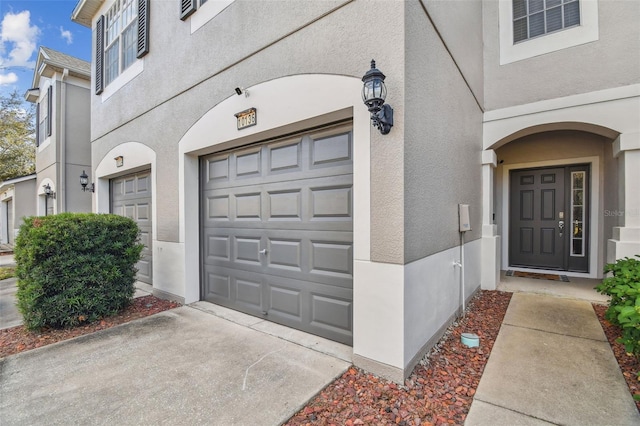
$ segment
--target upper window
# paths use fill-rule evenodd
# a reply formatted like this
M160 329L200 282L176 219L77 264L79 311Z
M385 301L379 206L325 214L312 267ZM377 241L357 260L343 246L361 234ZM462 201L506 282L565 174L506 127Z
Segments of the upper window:
M119 74L130 66L136 58L137 8L137 0L116 0L105 16L105 61L104 66L105 80L104 82L106 86L115 79Z
M599 40L598 10L598 0L498 0L500 60L500 65L503 65Z
M580 25L580 9L579 0L513 0L513 29L514 43L526 40L574 26Z
M115 0L107 12L96 21L96 94L102 93L103 89L111 83L140 58L149 52L148 36L149 0Z
M52 128L51 115L52 117L52 86L49 86L46 94L38 104L36 113L38 125L36 132L37 133L36 140L36 145L39 146L44 142L47 137L51 136Z

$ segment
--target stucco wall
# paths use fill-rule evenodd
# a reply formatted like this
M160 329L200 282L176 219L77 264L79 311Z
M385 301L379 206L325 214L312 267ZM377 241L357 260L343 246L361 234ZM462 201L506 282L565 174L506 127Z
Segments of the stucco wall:
M157 210L157 240L178 241L178 142L188 129L210 109L229 97L235 96L234 87L247 87L287 75L314 73L324 73L361 77L367 69L371 58L378 60L386 75L389 89L389 102L393 105L402 105L403 56L401 31L397 31L403 19L403 4L393 2L381 10L369 2L346 2L345 6L326 16L322 15L339 3L319 1L300 4L293 2L236 2L191 36L188 26L178 19L173 2L151 2L151 51L145 58L145 70L102 104L100 96L93 96L94 114L92 120L92 164L97 165L110 150L125 142L140 142L155 151L157 160L157 187L161 195L154 200ZM385 229L384 240L377 245L399 253L395 259L402 263L402 225L395 221L403 210L395 203L391 214L380 215L372 229ZM378 179L372 178L372 193L378 192L376 185L387 187L395 182L402 188L402 180L390 159L388 150L372 150L372 162L381 165ZM389 136L372 135L372 146L381 141L395 147L402 146L402 108L400 118ZM197 58L183 56L182 50L207 52ZM376 25L354 26L363 16ZM393 154L395 164L402 164L402 150ZM251 107L251 95L246 99L247 107ZM181 92L198 81L202 82L188 90ZM388 33L388 37L380 38L379 33ZM229 71L219 71L232 65Z
M89 107L90 105L90 93L89 89L70 84L66 84L66 91L67 101L66 106L66 158L68 163L79 165L88 165L90 161L90 121L91 115Z
M482 111L431 24L419 3L411 2L406 4L406 60L407 66L405 83L406 103L406 123L404 147L405 175L404 179L405 207L405 264L458 245L461 241L458 229L458 203L469 204L470 208L472 231L466 233L465 238L469 241L479 238L481 233L482 190L481 185Z
M471 89L481 105L483 104L484 89L483 62L483 6L481 0L467 1L420 0L428 12L436 27L443 38L452 56L455 60Z
M500 50L499 39L498 0L484 0L484 46L485 106L487 111L506 107L581 93L634 84L640 81L640 1L616 1L598 0L598 11L599 40L507 64L501 66L499 56ZM526 75L526 80L521 79L522 75Z
M36 215L36 178L21 182L15 183L15 189L13 203L14 201L14 226L16 230L22 225L22 218L25 217Z

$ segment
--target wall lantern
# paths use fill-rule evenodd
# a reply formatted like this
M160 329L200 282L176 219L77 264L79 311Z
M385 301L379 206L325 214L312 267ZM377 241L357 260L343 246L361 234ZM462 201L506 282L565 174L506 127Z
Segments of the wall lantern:
M45 197L50 198L55 198L55 193L52 189L49 184L45 184L47 185L43 185L43 191L45 195Z
M85 171L84 169L82 173L80 176L80 182L83 191L87 191L94 192L95 188L94 187L94 182L89 185L87 184L89 183L88 176Z
M371 67L362 78L364 85L362 91L362 97L365 104L371 114L371 120L373 125L378 128L381 134L388 134L393 124L393 110L391 106L385 103L387 92L386 87L384 83L385 75L375 67L375 60L371 60Z

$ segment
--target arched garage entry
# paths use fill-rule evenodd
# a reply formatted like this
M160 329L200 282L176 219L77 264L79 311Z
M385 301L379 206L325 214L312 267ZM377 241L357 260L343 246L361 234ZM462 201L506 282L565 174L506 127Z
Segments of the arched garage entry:
M202 270L200 248L203 243L203 230L200 225L197 206L201 205L203 196L201 192L204 176L200 163L219 158L228 161L228 153L237 160L238 149L249 146L270 156L281 145L287 148L287 137L298 138L300 150L291 149L292 156L286 155L280 158L271 157L265 161L282 161L301 155L300 164L313 164L314 142L326 138L334 138L324 146L333 152L326 159L340 153L351 157L353 186L346 199L343 184L336 184L334 196L344 199L351 211L344 213L352 216L353 244L349 251L350 261L369 260L369 148L370 128L369 115L360 98L361 82L358 78L330 75L296 75L265 82L248 88L249 96L232 96L214 107L192 126L179 143L180 166L180 238L185 248L185 299L186 303L201 299L200 271ZM257 115L256 125L238 130L235 114L255 107ZM270 249L255 244L250 252ZM348 300L349 322L354 323L356 319L351 319L351 300ZM358 276L353 276L353 287L358 286ZM229 188L213 188L213 191L229 191ZM341 123L350 128L345 132L340 127ZM322 127L338 123L338 128ZM282 187L282 194L291 189ZM253 193L260 193L255 185ZM235 250L241 250L235 242ZM342 143L349 138L350 144ZM253 152L243 159L251 158ZM323 137L325 130L330 133ZM350 338L337 340L350 341Z

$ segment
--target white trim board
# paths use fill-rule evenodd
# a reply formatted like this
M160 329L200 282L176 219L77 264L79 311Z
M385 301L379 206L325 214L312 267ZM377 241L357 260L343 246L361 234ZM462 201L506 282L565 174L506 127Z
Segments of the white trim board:
M598 251L605 244L599 245L598 241L603 237L600 220L600 195L604 184L600 178L600 158L596 156L582 157L504 165L502 175L502 222L500 226L502 246L501 270L509 269L523 271L558 274L577 277L594 278L600 278L602 268L599 259L603 258L603 253ZM509 267L509 211L510 201L509 174L511 170L541 167L562 166L572 165L573 164L591 164L591 188L590 208L591 214L589 226L589 273L581 273L565 271L533 269L514 267Z

